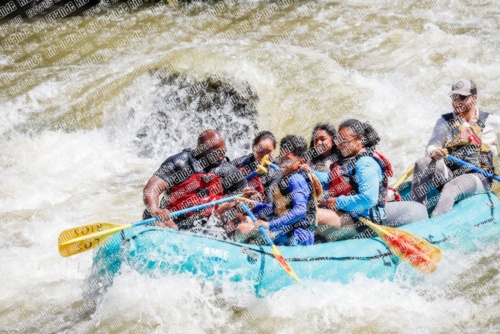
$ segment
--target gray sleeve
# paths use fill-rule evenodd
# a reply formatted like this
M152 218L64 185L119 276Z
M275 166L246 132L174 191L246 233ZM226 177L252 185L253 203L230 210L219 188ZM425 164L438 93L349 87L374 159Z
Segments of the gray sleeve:
M447 121L441 116L437 121L434 127L432 135L430 139L426 148L426 155L430 155L428 154L437 148L444 148L451 138L452 134L451 129Z

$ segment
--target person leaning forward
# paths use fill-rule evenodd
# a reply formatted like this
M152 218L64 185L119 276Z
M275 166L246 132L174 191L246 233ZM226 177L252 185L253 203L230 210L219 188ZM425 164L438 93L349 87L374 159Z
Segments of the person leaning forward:
M276 140L273 134L268 131L261 131L255 137L252 144L252 151L254 152L235 159L230 162L237 167L247 179L253 172L258 171L258 166L262 164L262 160L266 155L271 163L276 149ZM244 197L272 204L274 187L282 177L279 169L268 166L266 174L258 175L248 180L249 187L245 188L243 192ZM246 219L240 206L233 202L229 202L219 206L216 212L216 216L220 221L229 238L234 238L235 229L238 224Z
M143 215L143 220L153 216L158 218L162 227L168 227L176 229L191 229L194 225L194 221L209 217L212 209L207 209L200 212L177 217L172 220L169 212L179 210L220 199L223 195L240 191L247 186L247 181L236 167L227 162L225 141L217 130L210 129L204 131L199 135L196 150L185 149L181 152L166 159L144 187L143 196L146 209ZM164 193L163 198L160 203L160 197Z
M255 137L252 144L252 153L233 160L231 163L241 170L244 175L248 175L258 170L257 166L262 163L262 159L266 156L268 156L269 161L273 162L273 158L276 147L276 140L273 134L268 131L261 131ZM249 181L249 185L253 190L252 192L245 190L245 194L253 194L256 198L249 197L253 199L257 198L265 202L272 203L272 191L276 183L280 180L282 176L280 171L269 166L266 173L262 175L258 175Z
M252 243L266 244L256 227L262 226L277 245L312 245L314 241L314 232L316 225L316 199L321 193L321 184L313 175L305 171L299 171L300 166L306 163L303 157L307 150L307 142L301 136L288 135L280 140L280 156L276 161L281 170L282 177L278 183L274 185L272 204L259 202L244 198L240 198L236 201L246 203L257 217L270 217L270 221L259 220L254 223L240 223L236 230L236 240L244 242L250 239Z
M491 180L478 173L452 163L444 158L449 154L493 173L493 157L498 154L500 127L500 116L492 115L479 109L475 106L477 101L477 88L474 82L468 79L461 79L452 85L450 95L454 112L442 115L436 122L432 136L426 148L426 156L416 161L412 185L412 197L415 201L428 205L427 196L431 185L438 190L442 189L440 197L431 216L438 216L449 212L453 209L454 201L459 195L470 194L480 191L489 190L491 186Z

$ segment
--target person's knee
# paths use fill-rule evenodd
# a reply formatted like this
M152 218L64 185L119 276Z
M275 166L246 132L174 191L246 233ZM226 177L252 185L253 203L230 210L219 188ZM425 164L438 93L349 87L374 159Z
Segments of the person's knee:
M415 166L416 167L424 168L429 166L434 160L432 158L423 156L425 157L422 157L416 161Z
M427 157L422 157L415 162L415 170L417 177L418 175L418 173L422 173L422 171L428 169L434 163L435 163L434 159Z
M475 188L475 180L469 178L465 178L459 177L448 182L444 185L442 190L442 194L447 195L451 194L456 195L462 193L466 191L466 189L473 188Z
M444 198L452 196L454 197L459 190L459 186L453 183L449 182L444 185L441 192L441 198Z
M426 186L428 186L427 182L431 175L435 174L436 166L433 159L428 157L423 157L418 160L415 164L414 174L413 175L412 192L414 191L416 186L418 186L422 183L425 183Z
M235 227L236 231L242 234L246 234L247 231L248 233L248 224L244 223L242 223Z
M416 202L412 202L412 205L409 211L410 211L411 214L413 218L414 216L415 221L417 221L428 218L428 214L426 206L420 203Z

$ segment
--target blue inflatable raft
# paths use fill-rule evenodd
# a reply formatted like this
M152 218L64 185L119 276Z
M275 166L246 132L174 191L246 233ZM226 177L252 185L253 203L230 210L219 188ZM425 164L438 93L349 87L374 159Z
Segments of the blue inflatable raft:
M139 227L128 229L116 234L95 253L91 277L98 275L110 284L115 276L128 267L142 274L152 277L189 273L203 280L211 281L218 285L228 282L237 282L254 288L257 295L265 295L297 283L285 273L273 256L269 247L245 244L224 240L214 239L206 236L154 227ZM395 257L378 237L369 239L356 239L319 244L305 247L280 247L280 251L303 281L311 280L349 282L356 275L362 274L370 278L393 280L397 267L401 265L409 266ZM466 253L493 242L498 242L500 235L500 202L493 193L469 196L456 204L454 210L448 214L400 227L437 245L446 256L446 249L454 249ZM422 275L412 268L408 268L417 275Z

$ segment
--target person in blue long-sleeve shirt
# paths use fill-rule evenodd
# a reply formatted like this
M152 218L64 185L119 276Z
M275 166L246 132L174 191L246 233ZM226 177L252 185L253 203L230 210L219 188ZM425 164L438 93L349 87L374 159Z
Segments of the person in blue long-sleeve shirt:
M367 227L355 219L357 215L365 217L379 224L384 224L386 217L384 208L387 189L387 178L385 174L386 166L384 160L380 158L374 148L380 139L374 129L368 124L351 118L340 125L338 135L335 142L341 153L341 159L333 165L330 173L313 172L327 190L329 195L318 210L318 223L317 234L331 241L351 238L365 231Z
M321 186L316 184L309 173L298 170L305 162L303 156L307 150L307 142L303 137L288 135L280 141L280 157L277 161L283 176L274 188L272 203L261 203L244 198L239 200L248 205L258 217L270 217L270 221L259 220L254 223L241 223L237 228L237 239L243 241L252 240L257 243L261 243L263 238L255 227L261 226L268 229L268 233L277 245L312 245L314 241L314 232L316 224L316 211L315 192L321 191Z
M379 165L375 160L368 156L360 157L354 167L355 169L354 178L358 184L358 193L346 195L341 195L337 197L330 197L325 203L335 203L335 205L338 210L349 211L356 211L365 216L369 216L369 209L377 204L379 193L378 185L383 179L382 171ZM324 188L328 189L328 187L331 181L330 173L326 173L315 171L312 172L320 181Z

